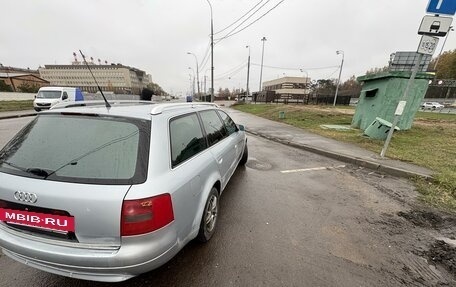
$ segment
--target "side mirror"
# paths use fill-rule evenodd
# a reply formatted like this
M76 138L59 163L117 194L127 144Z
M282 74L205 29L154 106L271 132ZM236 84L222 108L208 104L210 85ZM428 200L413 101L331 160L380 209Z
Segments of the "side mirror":
M245 126L243 125L238 125L239 130L241 131L245 131Z
M63 95L62 98L62 100L67 100L68 99L68 95Z

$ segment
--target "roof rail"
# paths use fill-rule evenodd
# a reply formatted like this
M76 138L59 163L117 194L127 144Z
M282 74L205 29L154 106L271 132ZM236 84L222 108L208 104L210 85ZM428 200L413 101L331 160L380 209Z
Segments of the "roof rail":
M101 100L95 100L91 101L84 101L68 102L64 102L57 104L49 109L59 109L75 107L86 107L93 106L91 107L102 106L106 106L105 102ZM154 102L149 101L131 100L109 100L109 103L113 106L123 105L134 104L157 104Z
M194 108L204 106L209 106L218 107L218 105L214 103L168 103L166 104L159 104L153 107L151 111L152 116L153 115L157 115L162 113L163 111L176 108L185 107L189 107Z

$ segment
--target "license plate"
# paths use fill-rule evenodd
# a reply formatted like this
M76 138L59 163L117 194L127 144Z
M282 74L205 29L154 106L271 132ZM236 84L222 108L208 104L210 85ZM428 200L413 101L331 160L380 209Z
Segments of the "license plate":
M23 225L48 229L60 231L73 232L75 231L75 222L74 217L40 213L25 211L0 208L0 221L5 221L9 223L13 223Z

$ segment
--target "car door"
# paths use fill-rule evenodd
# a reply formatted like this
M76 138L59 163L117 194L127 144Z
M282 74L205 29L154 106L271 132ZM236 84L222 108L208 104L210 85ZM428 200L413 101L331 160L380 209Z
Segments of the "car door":
M179 225L179 238L184 239L191 233L194 219L198 211L198 205L201 200L202 182L201 177L204 173L206 163L211 157L209 154L205 156L204 152L207 147L207 142L200 125L199 119L196 113L191 113L172 118L169 123L169 129L171 156L171 163L173 183L169 185L173 187L173 201L176 219Z
M244 149L245 141L244 143L244 138L239 131L238 127L236 125L226 112L219 110L218 112L223 122L228 133L229 138L231 138L231 140L234 144L234 148L236 153L235 158L232 164L231 171L233 174L236 168L237 164L242 156Z
M223 189L231 175L231 169L236 157L236 152L232 138L230 138L226 129L222 121L215 110L207 110L200 112L200 115L210 148L212 154L217 162L221 176L222 188Z

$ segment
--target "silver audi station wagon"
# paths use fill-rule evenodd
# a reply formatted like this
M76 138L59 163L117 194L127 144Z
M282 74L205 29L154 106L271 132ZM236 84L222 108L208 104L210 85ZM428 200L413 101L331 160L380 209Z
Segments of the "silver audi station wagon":
M64 104L42 113L16 135L0 152L0 245L4 254L18 261L42 270L66 276L89 280L112 282L125 280L163 265L191 240L208 241L216 229L220 195L238 166L246 163L248 155L247 142L243 126L235 124L231 118L214 104L194 103L154 104L150 102L116 102L107 107L102 103Z

